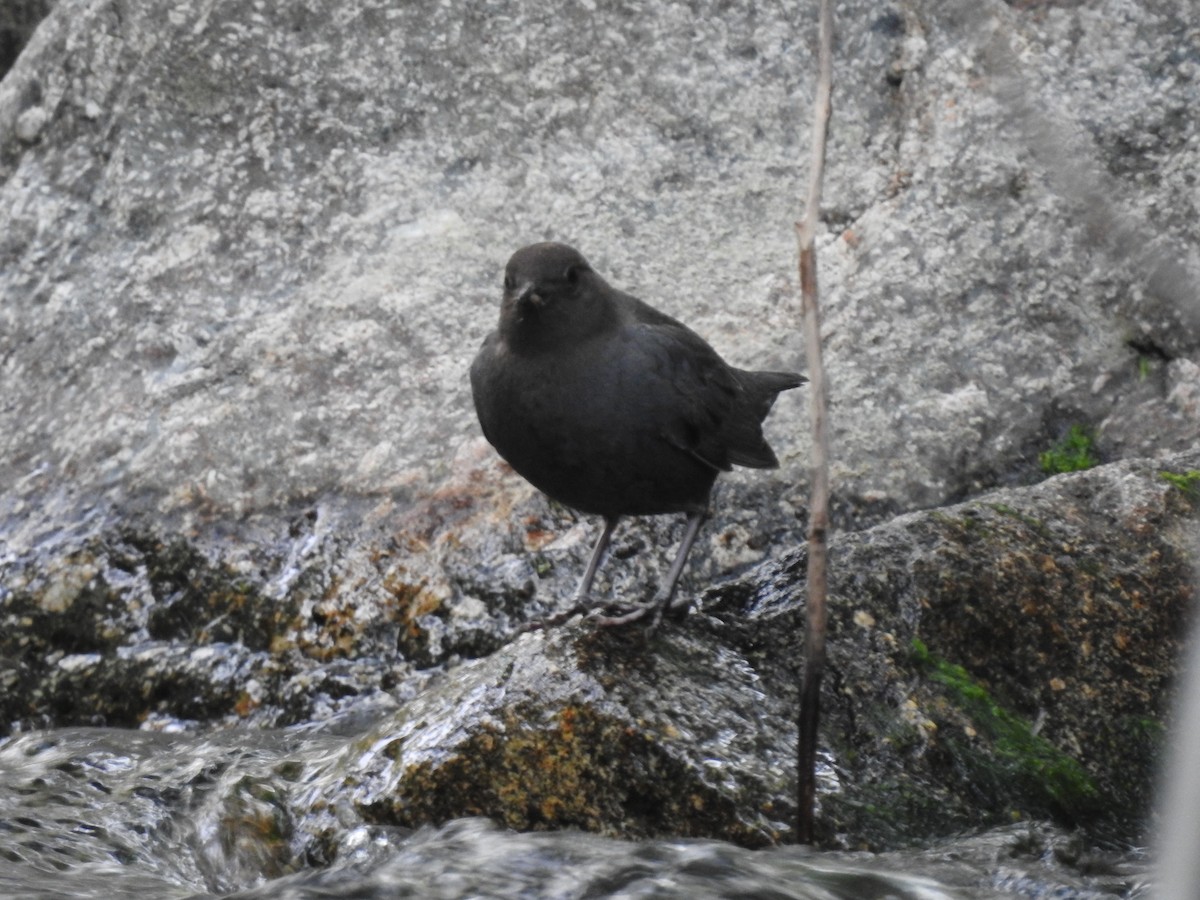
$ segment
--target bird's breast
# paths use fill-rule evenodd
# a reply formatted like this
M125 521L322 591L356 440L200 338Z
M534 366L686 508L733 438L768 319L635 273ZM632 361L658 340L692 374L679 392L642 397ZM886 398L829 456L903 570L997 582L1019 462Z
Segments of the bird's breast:
M518 473L555 499L588 512L637 514L703 508L714 474L664 438L672 413L674 386L642 366L630 364L620 341L610 341L564 351L527 356L497 349L473 367L472 378L480 419L489 440Z

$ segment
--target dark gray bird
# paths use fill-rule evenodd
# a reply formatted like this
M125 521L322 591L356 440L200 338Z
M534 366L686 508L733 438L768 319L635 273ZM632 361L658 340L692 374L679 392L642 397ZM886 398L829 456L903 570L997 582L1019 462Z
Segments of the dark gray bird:
M620 517L684 512L688 517L684 538L664 583L650 603L608 609L602 624L620 624L649 616L652 628L672 602L678 578L708 508L710 493L717 475L735 465L770 469L779 465L760 428L778 393L807 381L795 373L740 370L728 365L702 338L681 323L606 283L574 248L558 243L537 243L517 251L507 263L498 329L486 338L470 369L476 411L486 438L518 473L553 499L581 511L602 516L605 524L578 588L574 611L583 609L600 562Z

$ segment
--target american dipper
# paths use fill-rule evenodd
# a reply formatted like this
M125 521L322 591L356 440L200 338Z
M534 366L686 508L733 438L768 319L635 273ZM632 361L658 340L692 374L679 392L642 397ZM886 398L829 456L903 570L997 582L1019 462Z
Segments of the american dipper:
M727 364L701 337L678 321L606 283L575 248L547 241L518 250L507 263L498 329L486 338L470 370L475 407L485 437L514 469L551 498L583 512L601 515L605 522L577 591L573 613L584 609L596 571L620 517L683 512L687 515L687 530L664 584L649 603L611 608L598 622L613 625L646 618L652 628L672 603L678 578L707 510L716 475L737 465L755 468L775 468L779 464L760 428L778 393L808 380L795 373L739 370Z

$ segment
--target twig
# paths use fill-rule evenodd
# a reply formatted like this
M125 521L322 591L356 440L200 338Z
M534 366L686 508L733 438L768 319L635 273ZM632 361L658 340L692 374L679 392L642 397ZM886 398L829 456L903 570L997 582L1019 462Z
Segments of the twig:
M815 771L820 685L825 660L826 610L826 546L829 517L829 494L827 408L828 388L822 358L815 247L825 154L827 128L831 110L832 59L832 0L821 0L818 26L819 54L809 187L803 220L797 224L802 316L810 388L810 415L814 442L808 538L805 663L799 716L797 837L800 843L812 844L815 791Z

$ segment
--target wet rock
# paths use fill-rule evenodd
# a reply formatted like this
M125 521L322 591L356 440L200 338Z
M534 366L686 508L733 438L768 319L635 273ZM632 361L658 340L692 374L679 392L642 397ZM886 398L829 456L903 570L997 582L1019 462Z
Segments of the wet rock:
M847 833L894 839L927 827L935 833L1039 814L1128 836L1139 832L1149 809L1186 618L1196 592L1199 456L1194 452L1160 462L1132 461L1050 479L1033 488L995 492L961 505L901 517L883 526L835 538L830 552L830 648L823 703L825 741L845 788L822 798L824 839ZM761 579L711 591L706 606L771 686L792 685L803 645L802 592L805 557L802 550L764 568Z
M1131 461L1049 480L1034 488L1000 491L958 506L904 516L884 526L835 538L832 549L829 669L825 679L820 831L822 843L880 847L963 829L1045 816L1128 840L1143 827L1152 789L1200 543L1195 536L1200 510L1200 455L1193 453L1161 463ZM644 641L631 631L596 631L586 623L519 639L486 658L451 670L359 743L345 786L356 808L370 822L413 827L467 815L486 815L517 829L576 828L632 836L672 834L717 836L751 846L788 839L794 805L795 709L803 643L803 551L762 567L752 577L709 590L701 613Z
M413 827L467 815L485 815L518 830L569 828L638 837L669 834L719 837L752 846L775 842L786 829L790 808L786 790L792 776L786 750L790 712L738 655L695 635L677 634L642 641L636 633L597 630L587 623L522 638L487 659L461 666L398 712L397 722L376 725L369 750L355 761L346 787L367 821Z
M0 604L0 675L6 688L0 699L3 730L76 724L136 727L179 727L224 720L276 725L324 717L338 711L342 699L396 686L403 677L403 661L394 659L395 631L384 629L386 657L368 655L376 623L364 616L348 641L346 624L335 620L335 605L314 600L311 581L293 578L290 592L277 597L260 573L250 575L221 560L211 560L181 538L166 544L145 532L122 531L105 539L95 539L50 567L10 569ZM362 654L347 671L348 643Z
M804 553L802 548L706 591L699 612L646 638L638 629L599 630L586 621L506 640L482 658L419 671L397 654L339 653L335 643L350 634L365 647L394 631L383 619L348 620L323 644L331 624L293 613L312 601L311 584L292 578L294 594L277 598L182 546L129 535L81 556L59 578L30 583L6 598L4 715L22 725L105 724L171 730L297 723L322 738L319 752L292 759L294 788L273 787L304 854L325 859L355 827L412 827L480 814L518 829L578 828L624 836L711 835L752 847L789 839L794 805L795 717L803 642ZM1195 567L1200 457L1195 451L1164 461L1125 461L836 536L832 544L829 667L824 685L819 834L824 845L885 847L961 829L1045 816L1126 840L1139 834L1153 780ZM179 594L187 583L196 625L154 640L148 631L156 604ZM258 647L254 624L282 610L271 645ZM218 640L245 618L247 642ZM511 628L509 604L491 610L501 628ZM515 602L526 596L525 576L512 580Z

